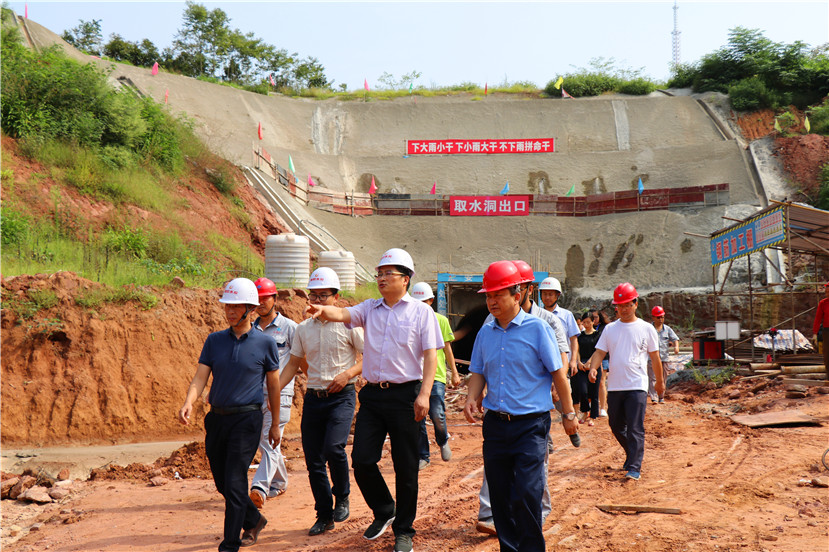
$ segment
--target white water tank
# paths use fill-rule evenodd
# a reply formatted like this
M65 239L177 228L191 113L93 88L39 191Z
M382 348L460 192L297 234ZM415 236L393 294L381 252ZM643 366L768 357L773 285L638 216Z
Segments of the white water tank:
M356 268L355 259L352 252L339 250L341 251L324 251L319 254L318 263L319 267L327 267L333 269L338 275L342 290L354 291L356 287L356 276L355 272Z
M265 277L283 287L303 288L307 286L310 273L310 246L308 238L291 233L286 233L278 235L269 235L266 241L265 256Z

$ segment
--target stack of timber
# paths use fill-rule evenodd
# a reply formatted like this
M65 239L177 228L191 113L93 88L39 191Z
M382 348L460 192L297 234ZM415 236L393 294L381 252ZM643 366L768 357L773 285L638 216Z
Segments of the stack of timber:
M824 365L819 363L805 364L806 359L801 358L792 363L787 362L767 363L751 363L737 371L744 379L777 378L787 385L820 386L829 386ZM816 355L797 355L803 357Z

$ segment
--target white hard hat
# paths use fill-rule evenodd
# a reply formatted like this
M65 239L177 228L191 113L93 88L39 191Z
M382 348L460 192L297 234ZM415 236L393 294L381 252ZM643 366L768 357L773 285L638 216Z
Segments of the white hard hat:
M540 284L538 289L541 291L548 290L554 290L560 293L562 292L561 285L558 279L552 277L548 277L543 280Z
M403 249L397 248L392 248L385 252L382 256L380 261L377 266L377 268L382 266L395 265L405 267L411 272L411 276L413 277L415 272L414 269L414 264L411 255Z
M424 282L419 282L412 287L411 296L416 299L420 301L424 301L428 299L435 298L431 287L428 283Z
M323 289L329 289L340 290L340 282L337 273L332 269L328 267L320 267L313 272L310 276L307 288L310 290Z
M227 304L243 304L259 306L259 298L258 291L254 282L246 278L237 278L232 280L226 285L220 302Z

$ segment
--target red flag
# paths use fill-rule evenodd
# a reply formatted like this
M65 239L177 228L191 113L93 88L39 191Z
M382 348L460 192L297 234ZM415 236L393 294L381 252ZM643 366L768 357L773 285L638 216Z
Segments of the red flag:
M258 126L258 136L261 141L263 138L263 134L261 122L260 122Z
M485 97L488 93L488 83L485 83Z
M159 67L157 62L155 62L152 68L151 74L153 75L157 75L159 71Z
M271 85L275 87L276 85L272 75L269 75L269 77Z
M429 193L433 195L436 194L436 181L435 181Z
M369 194L373 194L376 193L377 189L374 176L372 174L372 179L370 188L369 189Z
M165 89L165 104L167 104L168 103L169 91L168 89Z
M563 87L561 88L562 92L562 97L566 99L567 98L573 98L570 94L566 92L566 91Z
M364 89L367 91L369 91L369 86L367 82L367 79L365 79L364 82Z

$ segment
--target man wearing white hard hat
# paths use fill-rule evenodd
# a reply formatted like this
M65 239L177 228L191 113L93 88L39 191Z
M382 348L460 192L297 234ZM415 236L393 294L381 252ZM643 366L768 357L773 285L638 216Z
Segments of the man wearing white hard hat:
M210 409L204 420L206 433L205 447L216 488L225 498L224 536L218 547L219 552L237 552L240 546L254 545L267 521L250 499L248 492L247 470L256 452L263 423L262 405L264 400L263 381L267 381L271 410L279 410L278 350L275 341L252 327L252 317L259 302L258 293L254 282L244 278L236 278L226 285L221 299L230 328L210 334L204 344L197 369L188 390L184 404L177 415L184 426L189 424L194 402L201 396L211 375L213 379L208 398ZM272 441L278 434L278 429L274 427L269 434Z
M441 457L443 461L450 461L452 454L448 440L448 434L445 415L445 390L447 382L447 370L449 374L449 384L453 387L460 383L460 376L456 367L451 345L454 337L449 320L442 314L435 312L444 342L444 348L437 351L437 365L435 379L431 393L429 414L434 430L436 443L441 451ZM420 454L419 469L425 468L430 462L429 441L425 418L421 421L420 442ZM423 302L431 307L434 301L434 294L430 285L425 282L419 282L412 287L412 297Z
M558 305L558 301L562 294L562 289L559 280L553 277L548 277L542 281L538 288L541 294L542 301L546 310L555 314L564 325L566 330L570 350L568 354L569 360L569 368L571 376L577 374L579 356L577 339L581 332L578 328L578 325L572 312Z
M348 329L341 323L311 318L299 324L294 335L290 359L280 375L280 388L291 385L303 358L308 361L307 384L301 424L302 445L312 493L315 501L316 521L309 531L309 536L316 536L334 528L334 522L344 522L350 514L349 501L350 487L348 459L345 449L355 411L356 401L355 382L362 371L363 329L359 328ZM320 267L311 274L308 285L310 304L315 305L335 305L339 298L340 281L335 271L327 267ZM327 468L331 475L330 483Z
M310 305L308 311L314 318L345 323L347 327L363 327L365 332L363 376L368 382L359 393L360 407L356 416L352 458L355 479L366 502L374 514L374 520L362 535L369 540L377 539L390 525L395 533L395 552L410 552L415 531L413 527L417 507L420 422L429 411L431 390L436 369L436 351L444 346L437 320L430 307L410 297L408 290L414 271L413 258L405 251L394 247L383 254L376 268L376 279L382 299L369 299L353 307L341 308L331 305ZM390 438L392 459L395 473L396 503L378 466L387 434Z

